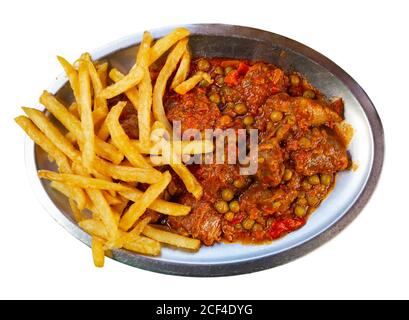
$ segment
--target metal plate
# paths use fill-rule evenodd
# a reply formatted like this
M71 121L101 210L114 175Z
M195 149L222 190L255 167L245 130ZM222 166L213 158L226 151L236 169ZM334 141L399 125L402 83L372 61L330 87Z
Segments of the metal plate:
M302 74L316 87L329 97L342 97L346 104L346 119L355 129L355 136L349 150L354 161L359 165L358 170L340 173L334 190L326 200L314 213L304 227L270 244L262 245L218 244L211 247L203 247L196 254L172 248L163 248L161 256L156 258L148 257L121 250L114 251L114 259L132 266L152 271L176 275L193 276L223 276L247 273L265 269L286 263L304 255L318 247L336 235L356 217L368 201L373 192L380 175L384 154L384 136L381 121L372 103L361 87L344 71L334 63L319 53L297 42L273 33L246 27L215 24L198 24L184 26L191 30L190 45L195 56L246 58L271 62L287 70L296 70ZM49 187L49 183L40 181L35 173L37 169L54 169L43 151L27 139L26 148L26 160L29 176L35 191L45 208L50 212L54 219L78 239L89 245L91 239L74 222L66 199L60 194ZM136 46L143 34L139 33L116 41L92 53L93 59L104 59L121 71L126 72L134 61ZM65 76L61 74L49 90L67 103L72 101L72 96ZM161 37L174 28L174 26L152 31L155 37Z

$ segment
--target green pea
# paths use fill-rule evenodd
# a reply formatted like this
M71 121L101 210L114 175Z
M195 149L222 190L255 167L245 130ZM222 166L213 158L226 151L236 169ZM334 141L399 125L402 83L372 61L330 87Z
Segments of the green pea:
M331 184L332 180L332 176L328 174L322 174L321 177L321 183L326 186L329 186Z
M305 215L306 211L305 207L299 206L297 205L294 210L295 215L299 217L303 217Z
M308 202L306 198L300 198L297 200L297 204L301 206L305 206L309 203Z
M311 185L308 181L303 181L302 186L304 189L305 190L310 190L312 186Z
M234 69L230 66L227 66L224 71L225 75L226 75L232 71Z
M320 183L320 177L319 179L318 175L312 175L314 176L310 176L308 179L308 182L313 185L319 185Z
M273 205L273 208L277 209L281 206L281 202L279 201L274 201L272 207Z
M220 103L220 95L217 93L212 93L209 97L210 101L217 104Z
M235 112L240 115L245 115L243 114L247 113L247 108L245 104L243 103L237 103L234 108Z
M229 211L229 207L226 201L218 200L220 201L216 201L216 203L214 205L215 209L220 213L224 213L223 214Z
M224 77L219 77L217 78L216 79L216 84L220 85L220 86L224 84Z
M285 169L283 179L285 180L283 181L288 181L292 178L293 174L293 171L289 169Z
M282 112L278 111L274 111L270 114L270 118L273 122L277 122L282 120L283 119L283 115Z
M232 190L228 189L223 189L222 192L222 199L225 201L230 201L232 200L234 196L234 192Z
M315 97L316 96L314 91L308 89L303 92L303 97L311 99L314 99Z
M314 196L307 196L307 200L309 205L314 207L318 205L319 204L319 200L318 197Z
M246 181L243 179L237 179L236 181L235 179L233 183L234 187L235 187L239 189L240 189L246 186Z
M226 95L224 96L228 96L232 95L233 91L231 90L233 89L228 86L226 85L222 87L221 90L222 90L222 94Z
M243 228L247 230L253 229L252 228L255 223L256 222L252 219L248 218L246 218L242 223Z
M197 65L199 70L202 71L207 71L209 70L211 66L209 62L205 59L201 59L199 60Z
M219 66L217 66L214 71L214 73L221 75L225 74L224 73L223 68Z
M296 75L290 75L290 82L292 86L298 86L300 82L300 78Z
M247 126L251 125L252 123L253 125L254 119L252 116L246 116L243 120L243 124Z
M236 200L229 202L229 207L230 211L233 211L231 212L236 213L240 211L240 205L238 201Z
M226 213L225 212L224 218L228 221L232 221L234 218L234 213L230 211Z
M296 116L290 115L285 118L285 119L288 124L293 125L296 123L296 118L294 117Z
M225 111L234 109L234 103L232 102L227 102L226 104Z

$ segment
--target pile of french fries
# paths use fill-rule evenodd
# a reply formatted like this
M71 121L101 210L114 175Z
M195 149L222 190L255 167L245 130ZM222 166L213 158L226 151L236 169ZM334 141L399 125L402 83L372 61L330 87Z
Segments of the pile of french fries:
M203 195L202 187L184 164L176 159L181 155L213 152L212 141L165 141L161 135L153 134L159 129L171 135L172 127L166 116L163 105L163 97L171 76L175 73L170 87L178 93L183 94L189 91L202 79L209 79L209 75L201 72L187 79L191 59L188 46L189 30L180 27L154 43L150 32L145 32L136 55L135 63L126 76L116 69L109 70L108 64L93 61L90 55L85 52L73 65L61 57L57 57L68 78L75 100L68 108L48 92L44 91L40 98L41 104L59 121L66 131L60 131L44 112L23 106L24 116L19 116L15 120L34 142L43 149L56 164L58 171L39 170L38 177L51 181L51 186L68 198L72 213L79 226L91 236L93 259L97 267L104 266L104 257L112 255L112 250L122 248L142 254L156 256L160 254L162 243L192 250L199 250L200 241L169 232L151 225L149 215L144 215L147 208L165 215L182 216L189 214L191 208L181 204L169 202L163 199L163 194L171 180L171 175L168 171L162 172L153 166L168 164L181 179L190 193L198 199ZM120 125L119 118L127 102L120 101L109 110L108 100L124 93L137 111L139 140L131 140ZM151 80L150 66L170 49L170 51L154 85ZM155 145L160 142L167 144L171 152L165 157ZM144 192L138 189L138 183L150 184ZM155 165L151 159L156 156Z

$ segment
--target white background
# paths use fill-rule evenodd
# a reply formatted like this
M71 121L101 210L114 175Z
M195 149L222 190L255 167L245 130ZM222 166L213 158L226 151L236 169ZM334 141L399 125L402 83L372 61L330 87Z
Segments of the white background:
M269 299L294 298L409 298L409 274L408 131L409 106L407 102L409 80L408 55L408 9L404 1L281 1L277 3L270 1L146 1L146 5L139 1L15 1L1 1L0 9L1 59L0 89L1 95L0 120L1 157L0 212L0 298L122 298L145 299L242 299L250 298ZM251 26L275 32L297 40L328 56L358 81L372 99L383 121L386 137L386 155L384 169L380 183L373 197L361 214L348 228L333 240L312 253L287 265L253 274L223 278L198 279L162 275L135 269L108 259L104 269L93 268L90 250L56 224L40 205L28 184L24 160L24 136L13 120L22 105L34 105L43 89L47 87L61 71L54 55L59 54L73 61L84 51L89 51L123 36L146 29L176 24L216 22Z

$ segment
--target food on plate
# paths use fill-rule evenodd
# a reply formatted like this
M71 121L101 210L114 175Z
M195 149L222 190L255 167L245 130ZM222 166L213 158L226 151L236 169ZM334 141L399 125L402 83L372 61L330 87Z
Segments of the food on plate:
M298 73L285 71L270 63L242 59L195 57L189 49L189 30L179 27L156 42L148 31L144 33L132 67L128 71L111 68L106 61L94 61L89 53L85 53L73 64L61 57L57 57L66 74L75 100L68 106L45 90L40 98L41 105L58 121L59 126L40 110L22 107L26 116L16 117L16 122L56 165L55 170L38 170L39 178L50 181L52 188L67 197L75 220L82 229L90 235L94 263L98 268L104 266L104 257L121 248L150 256L159 256L163 244L197 252L202 243L209 246L221 241L229 242L262 243L280 238L302 227L312 213L330 193L336 181L337 173L350 168L351 162L347 149L353 135L353 129L344 119L344 105L342 99L329 100ZM236 141L222 140L220 145L217 135L208 137L207 131L232 133ZM252 136L256 138L256 153L252 152ZM247 162L236 161L242 152ZM256 170L250 173L251 164L255 164ZM244 137L245 144L240 146L240 137Z

